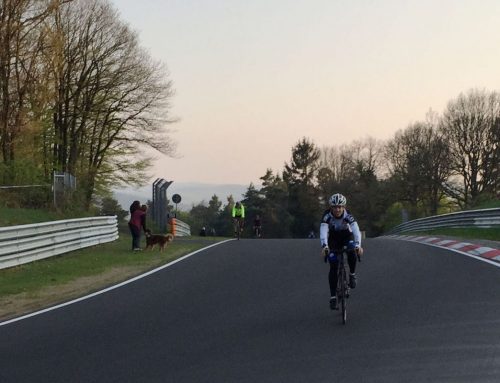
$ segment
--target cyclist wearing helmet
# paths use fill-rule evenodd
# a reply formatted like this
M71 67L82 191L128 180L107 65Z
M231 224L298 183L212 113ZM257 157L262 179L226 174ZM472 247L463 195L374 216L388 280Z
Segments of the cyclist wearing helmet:
M320 239L325 263L328 261L330 265L329 278L329 283L331 296L330 301L330 309L337 309L336 290L338 275L338 260L336 251L345 246L353 250L348 252L348 263L350 272L349 279L349 284L351 288L356 288L356 277L355 272L357 259L356 254L362 254L361 241L361 233L358 225L354 217L345 209L347 202L346 197L339 193L332 195L329 200L330 207L323 215L320 227Z
M235 235L237 235L238 225L239 222L240 231L244 230L243 229L244 220L245 216L245 209L242 203L240 202L236 202L232 209L232 216L234 223L234 227Z

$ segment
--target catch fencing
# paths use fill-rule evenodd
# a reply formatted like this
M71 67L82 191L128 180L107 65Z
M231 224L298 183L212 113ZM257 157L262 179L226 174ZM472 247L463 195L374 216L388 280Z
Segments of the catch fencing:
M385 234L397 234L405 232L414 232L423 231L440 228L472 228L470 227L487 228L500 227L500 208L492 208L490 209L471 210L434 216L414 220L403 223L395 227Z
M46 222L42 223L4 227L0 228L0 269L11 267L80 249L116 240L119 236L116 216L104 216Z

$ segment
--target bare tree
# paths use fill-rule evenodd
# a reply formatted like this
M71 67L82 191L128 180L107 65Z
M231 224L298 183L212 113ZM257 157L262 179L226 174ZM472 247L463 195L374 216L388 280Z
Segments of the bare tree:
M321 149L320 168L318 176L320 187L330 191L336 188L350 187L354 183L358 182L361 176L369 173L375 176L382 173L381 158L383 154L383 144L373 138L369 137L367 139L354 141L350 144L337 147L324 147Z
M440 135L434 125L436 120L429 120L425 122L417 122L408 126L404 131L397 132L394 139L388 142L386 146L386 157L393 183L398 191L398 198L408 204L410 208L410 213L413 218L417 217L419 208L423 209L425 215L436 214L443 192L443 184L449 175L448 158L448 148L446 142Z
M493 155L491 177L493 181L491 185L490 194L500 200L500 116L495 119L492 127L491 136L491 140L494 144L493 149Z
M325 202L332 193L332 190L342 189L344 184L348 183L352 178L355 171L355 161L353 155L352 148L347 145L340 145L342 146L322 147L321 152L318 174L318 185L322 195L322 198Z
M377 175L381 173L381 166L380 162L383 154L383 147L382 143L371 137L365 138L367 139L353 141L344 151L346 157L349 158L349 163L351 164L352 170L358 178L365 174Z
M449 144L451 152L451 164L454 175L459 179L460 183L447 183L447 190L450 195L455 198L462 208L473 206L482 193L494 190L498 184L499 152L498 129L498 121L500 117L500 97L498 93L475 90L471 90L466 94L460 94L457 99L450 101L444 113L440 129Z
M89 204L96 187L106 189L113 183L142 183L146 177L145 172L152 158L145 154L143 147L149 147L168 155L174 154L174 147L164 126L173 121L168 118L169 100L173 94L172 84L163 65L152 60L148 53L139 46L138 37L127 25L119 21L116 11L107 0L77 0L61 8L54 22L55 36L63 36L60 52L62 59L54 60L54 72L56 95L54 106L54 138L53 151L55 168L75 174L81 179L86 190L86 200Z

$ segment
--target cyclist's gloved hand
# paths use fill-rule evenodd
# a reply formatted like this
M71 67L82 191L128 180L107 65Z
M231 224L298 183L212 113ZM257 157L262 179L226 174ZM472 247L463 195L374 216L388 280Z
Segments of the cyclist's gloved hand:
M322 251L322 255L324 259L324 262L327 263L328 256L330 252L329 248L326 244L324 245L323 246Z
M363 248L358 244L355 245L355 250L358 256L361 256L363 253Z

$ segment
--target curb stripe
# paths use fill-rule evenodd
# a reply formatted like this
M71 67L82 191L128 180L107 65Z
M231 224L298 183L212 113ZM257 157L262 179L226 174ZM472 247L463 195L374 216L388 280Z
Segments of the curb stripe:
M455 240L451 240L433 237L412 236L404 235L389 235L388 238L410 241L441 248L456 252L494 265L500 268L500 249L493 248Z
M482 254L482 256L487 258L494 259L497 257L500 257L500 251L498 250L493 249L493 250Z

